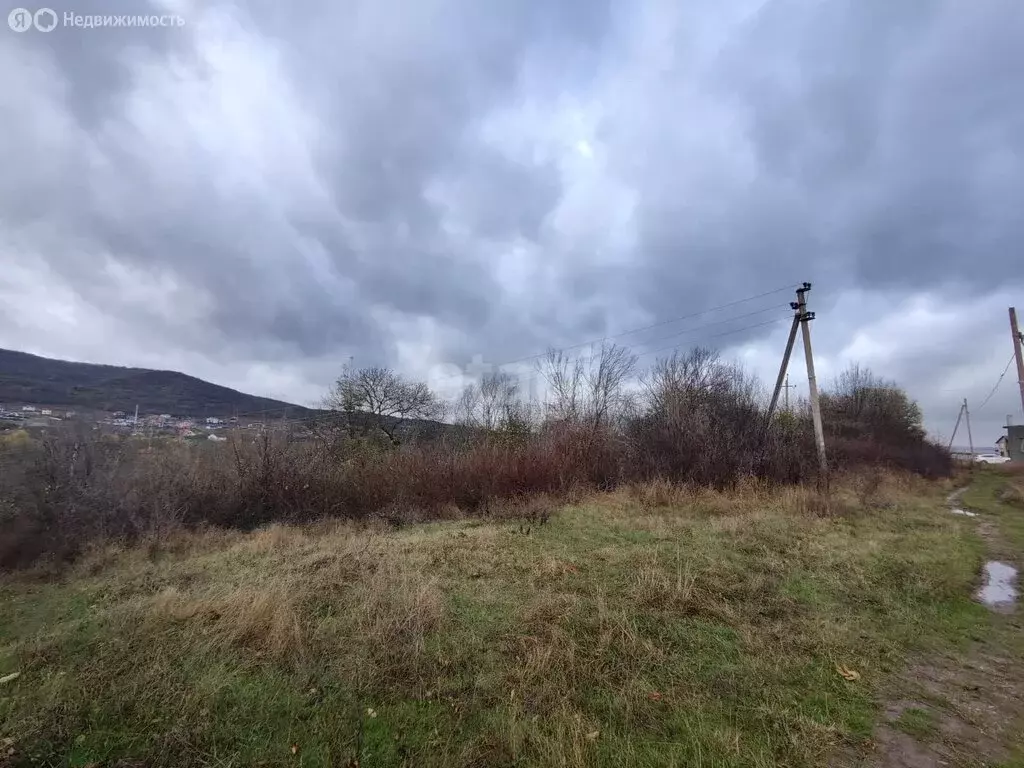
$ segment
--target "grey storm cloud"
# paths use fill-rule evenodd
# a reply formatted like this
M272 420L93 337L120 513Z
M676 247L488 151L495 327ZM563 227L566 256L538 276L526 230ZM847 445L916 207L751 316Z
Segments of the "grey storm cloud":
M9 329L0 344L73 357L109 357L108 335L118 334L118 358L97 361L144 364L155 357L251 390L277 370L263 392L296 399L324 386L345 359L392 364L417 375L439 363L464 363L477 354L498 362L664 320L807 279L815 282L825 364L857 354L884 365L930 408L948 408L935 383L966 365L981 371L963 387L986 390L1005 342L1005 303L1024 282L1018 254L1024 239L1024 6L1015 0L890 0L674 2L392 0L300 3L81 0L74 14L177 14L183 27L0 31L0 255L11 267L0 274L0 310ZM768 371L784 327L756 323L785 315L786 294L777 294L736 309L767 313L685 337L680 343L713 341L719 331L755 326L721 339L722 346L747 345L759 370ZM933 343L896 322L900 302L919 298L987 340L923 355ZM672 326L626 339L645 351L662 345ZM894 348L864 340L874 331Z

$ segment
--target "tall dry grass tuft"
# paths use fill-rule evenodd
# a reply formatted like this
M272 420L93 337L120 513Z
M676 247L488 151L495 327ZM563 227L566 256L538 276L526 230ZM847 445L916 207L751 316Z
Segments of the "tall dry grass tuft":
M1017 507L1024 508L1024 476L1009 480L1000 493L999 499L1003 502Z
M222 647L242 647L275 659L302 659L304 652L304 634L300 618L301 614L295 593L284 586L264 588L247 587L220 594L192 597L173 588L166 589L152 599L149 613L158 620L167 620L183 625L193 638Z
M359 593L352 609L358 640L364 649L369 662L367 667L374 680L386 686L415 688L425 683L433 672L427 652L428 638L440 627L444 613L444 599L438 580L422 572L407 570L390 561L383 561L374 574L359 584Z
M653 509L680 506L687 501L687 492L684 487L663 477L657 477L645 482L634 483L629 486L629 492L631 497L644 508Z

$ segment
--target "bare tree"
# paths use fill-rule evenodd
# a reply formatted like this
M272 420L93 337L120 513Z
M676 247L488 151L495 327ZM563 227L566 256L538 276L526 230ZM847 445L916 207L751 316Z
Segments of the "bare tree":
M697 347L684 354L675 351L671 357L658 359L643 382L648 406L652 411L667 412L694 407L697 400L713 392L721 392L728 388L730 377L729 367L722 363L718 352L707 348Z
M537 371L547 383L548 389L546 408L548 417L560 421L576 422L581 418L583 406L585 370L582 358L571 359L562 351L550 348L545 356L537 361Z
M637 358L628 348L614 344L603 343L587 358L570 358L563 351L551 349L538 363L537 370L547 383L547 417L560 421L587 423L595 429L606 425L617 415L627 409L630 400L625 387L634 372Z
M634 372L637 358L628 348L614 344L603 343L590 358L590 364L586 374L587 396L587 415L594 429L607 425L611 418L625 410L629 401L625 385Z
M443 404L424 383L410 381L390 369L379 367L371 367L355 370L347 370L337 379L325 402L327 408L345 413L350 434L355 435L358 429L365 436L374 428L381 430L394 442L398 442L396 435L400 427L410 419L428 419L441 417L444 411Z
M505 372L499 372L494 374L483 376L479 384L469 384L463 391L456 404L457 419L465 425L490 431L507 428L511 425L527 420L521 399L518 382L514 376Z

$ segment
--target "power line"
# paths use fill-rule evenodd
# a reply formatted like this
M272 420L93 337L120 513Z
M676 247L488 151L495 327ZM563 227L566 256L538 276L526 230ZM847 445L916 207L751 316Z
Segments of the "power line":
M1010 366L1015 361L1015 355L1011 355L1011 356L1003 371L1000 375L995 385L981 404L976 410L976 412L982 410L998 389Z
M739 333L756 328L770 325L777 324L783 321L788 321L792 319L792 315L787 315L782 317L771 319L766 321L711 335L706 338L718 338ZM639 357L669 350L676 350L683 344L682 343L644 352L637 355Z
M614 334L571 345L550 349L543 352L499 363L492 364L495 369L543 358L551 352L563 352L590 346L684 320L693 318L787 290L792 290L792 285L779 288L693 313ZM735 320L790 306L786 305L775 305L742 315L731 317L724 320L695 326L665 336L652 339L641 343L651 343ZM462 377L462 373L432 377L431 381L445 381Z
M694 318L786 291L793 291L793 285L789 284L778 288L711 307L695 312L627 330L621 332L558 348L552 348L555 353L578 349L607 341L620 338L685 320ZM675 333L649 340L643 343L652 343L734 320L759 314L776 309L785 305L775 305L750 313L682 330ZM494 364L495 369L542 358L549 353L546 351L499 363ZM237 414L238 418L282 412L286 408L277 408ZM442 382L460 378L464 375L460 373L443 376L430 377L431 382Z
M738 320L763 314L767 312L775 312L789 305L775 305L710 323L706 323L680 330L673 333L641 341L640 344L647 345L699 331ZM573 346L552 350L557 353L580 347L585 345L573 345ZM734 331L730 331L725 334L736 332L750 328L757 327L767 323L759 323ZM457 374L453 376L441 377L435 377L435 380L444 380L462 375ZM645 355L659 350L652 350L637 353L637 356ZM547 356L548 352L541 354L528 359L533 359ZM511 365L518 361L500 364L496 367ZM590 361L592 357L575 358L584 361ZM714 338L724 334L713 334L707 338ZM591 346L604 340L590 343ZM662 349L671 349L671 345ZM777 322L773 320L769 322Z
M274 426L266 425L267 429L271 431L275 429L295 425L305 424L311 421L321 424L347 419L349 414L342 411L327 411L313 414L311 416L278 421ZM710 335L709 339L733 335L757 328L768 326L791 320L791 315L779 317ZM670 350L677 350L684 344L678 343L642 352L635 354L637 358ZM696 331L712 325L717 325L722 323L718 322L688 329L680 333ZM597 355L577 358L575 360L586 362L596 359ZM527 381L534 381L540 374L535 371ZM266 410L253 413L260 413L275 412L283 409ZM745 315L748 316L762 313L767 309ZM729 318L734 320L739 318Z
M711 339L735 334L760 327L776 324L782 321L791 319L791 314L781 317L710 335L705 338ZM636 353L634 357L638 358L671 350L677 350L684 344L678 343ZM702 330L707 327L722 324L718 322L695 327L672 335L651 340L650 341L659 341L686 333ZM598 355L574 358L566 362L578 362L589 363L596 359ZM726 322L748 316L759 314L769 310L761 310L756 312L730 319ZM536 371L525 381L531 383L537 379L540 373ZM767 309L777 309L773 307Z
M690 319L716 311L734 306L785 291L793 290L793 285L787 285L772 290L712 307L693 313L676 317L644 326L627 330L616 334L609 335L572 345L559 348L555 351L566 351L579 348L630 335L683 320ZM509 361L498 365L510 365L543 357L548 353L547 351Z
M724 320L705 324L684 330L668 335L647 340L643 343L648 344L669 339L681 335L706 328L727 323L736 320L751 317L769 312L777 312L779 309L788 308L788 304L784 305L775 305L752 312L728 318ZM778 319L774 319L765 323L760 323L748 326L744 328L733 331L729 331L723 334L713 334L707 338L715 338L722 335L728 335L732 333L773 323L778 321ZM791 318L790 314L781 319Z

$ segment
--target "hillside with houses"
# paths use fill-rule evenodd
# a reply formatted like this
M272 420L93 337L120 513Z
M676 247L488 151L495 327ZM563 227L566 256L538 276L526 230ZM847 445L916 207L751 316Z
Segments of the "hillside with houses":
M179 417L212 417L227 418L235 414L286 413L291 418L300 418L315 413L311 409L272 399L250 395L178 372L91 364L46 358L22 352L0 349L0 403L9 412L12 405L26 405L49 410L93 411L111 414L117 412L133 413L137 406L145 414L168 414Z

